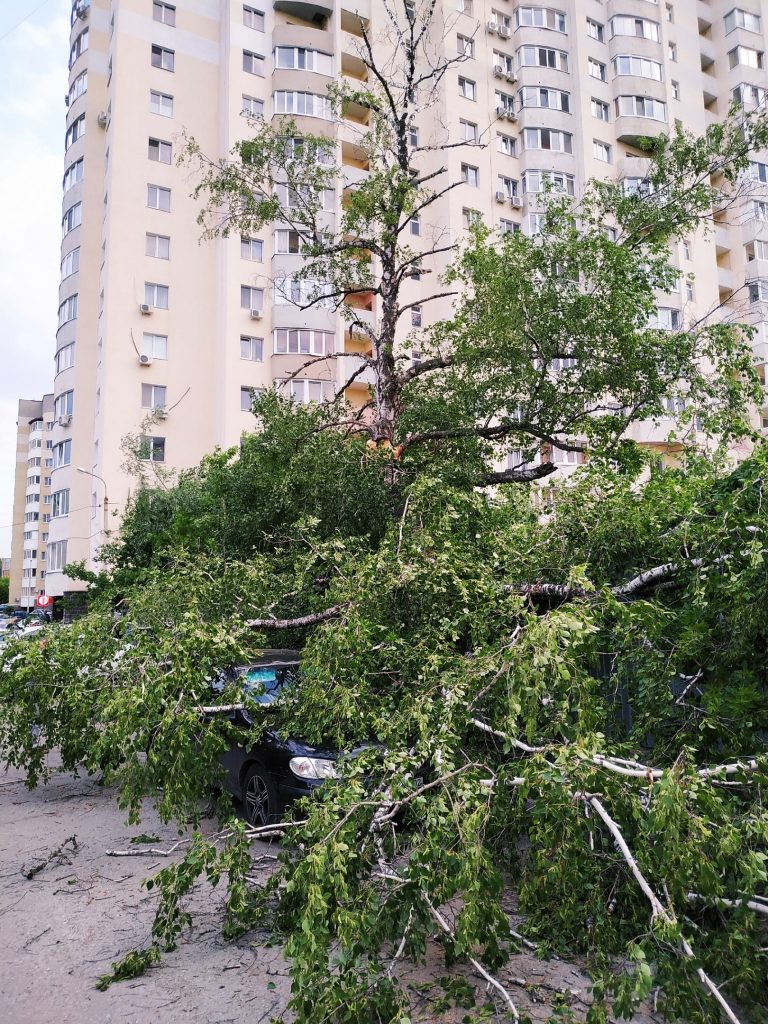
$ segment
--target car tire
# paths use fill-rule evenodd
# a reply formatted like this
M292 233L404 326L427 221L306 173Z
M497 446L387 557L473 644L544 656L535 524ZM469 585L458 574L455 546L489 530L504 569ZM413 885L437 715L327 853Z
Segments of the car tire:
M279 812L277 795L274 785L265 770L258 763L250 766L243 777L242 788L242 804L244 816L250 826L259 827L274 824L280 820L281 816Z

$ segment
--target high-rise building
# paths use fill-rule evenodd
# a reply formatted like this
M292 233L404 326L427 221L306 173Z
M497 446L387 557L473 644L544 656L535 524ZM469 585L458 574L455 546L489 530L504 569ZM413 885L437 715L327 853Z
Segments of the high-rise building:
M45 592L47 570L50 560L60 571L64 563L65 542L52 550L48 543L49 526L53 510L51 488L55 464L61 464L72 444L69 438L57 441L54 448L53 429L54 395L46 393L41 400L20 400L18 408L14 501L13 512L11 566L9 589L9 602L31 610L38 595Z
M125 464L147 471L191 466L216 445L231 446L251 424L249 393L293 372L312 356L353 348L342 318L326 306L300 310L301 285L289 277L301 259L294 234L278 224L253 237L201 242L190 171L176 163L186 129L212 158L223 157L249 129L247 117L292 114L302 130L335 136L338 160L351 187L368 169L350 130L364 126L368 111L352 106L345 111L346 124L333 124L325 89L339 75L365 80L365 68L358 55L361 17L376 38L385 11L372 0L176 0L74 0L66 122L59 320L55 354L54 449L70 444L53 470L50 542L69 559L92 563L137 481ZM459 185L410 228L412 241L437 226L455 240L476 215L502 231L537 231L541 197L548 186L576 195L589 177L618 176L629 190L646 190L646 163L637 142L678 122L697 133L725 114L734 99L748 107L765 102L766 27L759 0L734 9L705 0L568 0L550 7L522 5L511 0L439 0L444 31L440 46L466 59L441 81L438 103L418 118L415 130L424 143L438 130L486 146L442 154ZM658 322L671 328L702 315L741 287L745 308L768 300L768 204L756 201L745 219L681 241L675 256L683 273L682 290L659 305ZM297 401L318 399L343 378L339 359L304 369L288 387ZM63 575L58 558L47 566L46 588L53 596L78 587ZM415 327L442 313L427 303L411 312ZM338 213L343 190L327 195L329 217ZM634 435L650 444L665 434L640 427ZM754 174L765 181L768 165L755 161ZM764 357L768 338L762 326L757 349ZM554 453L566 465L579 453ZM129 454L141 437L139 463Z

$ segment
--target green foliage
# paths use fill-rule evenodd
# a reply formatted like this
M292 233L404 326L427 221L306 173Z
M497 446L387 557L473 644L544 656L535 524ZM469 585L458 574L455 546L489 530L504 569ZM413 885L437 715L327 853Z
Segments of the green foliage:
M0 604L7 603L9 598L9 584L10 582L9 577L4 576L0 576Z

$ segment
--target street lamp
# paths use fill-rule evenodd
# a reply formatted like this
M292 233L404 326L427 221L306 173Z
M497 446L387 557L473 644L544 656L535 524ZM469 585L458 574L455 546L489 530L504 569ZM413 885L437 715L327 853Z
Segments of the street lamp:
M104 489L104 499L103 503L104 515L104 523L103 532L108 533L108 509L109 501L107 493L107 484L103 477L82 467L76 467L76 471L83 474L88 475L102 482Z

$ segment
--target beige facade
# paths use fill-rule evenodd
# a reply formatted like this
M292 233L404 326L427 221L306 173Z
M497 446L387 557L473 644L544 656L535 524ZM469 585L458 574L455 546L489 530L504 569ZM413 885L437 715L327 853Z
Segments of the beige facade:
M359 79L365 72L358 54L359 16L367 20L376 38L383 12L370 0L250 0L178 0L174 5L144 0L76 0L73 8L63 206L62 277L57 338L53 442L71 441L70 459L53 470L51 540L68 559L94 563L107 530L115 527L137 478L126 471L126 438L145 436L143 470L190 467L215 446L232 446L253 422L247 409L249 388L265 388L305 362L308 354L287 352L303 329L300 344L312 352L360 350L341 317L324 308L301 310L276 296L274 281L288 275L301 257L284 252L278 224L247 243L238 238L201 243L189 172L175 163L186 129L210 156L223 156L249 131L243 109L271 118L295 101L303 104L297 122L335 137L348 188L367 172L356 143L365 127L366 110L352 108L340 125L329 120L321 96L338 73ZM745 0L742 12L702 0L570 0L545 9L502 0L442 0L445 51L467 53L468 59L445 78L438 103L418 117L419 143L475 132L486 146L447 153L452 180L468 179L434 206L420 227L424 237L460 238L469 218L478 214L500 230L536 231L540 196L547 181L575 194L591 176L620 176L630 188L643 188L644 161L634 143L679 121L697 133L726 112L737 89L745 105L765 99L766 19L757 0ZM750 304L742 283L768 272L768 209L681 244L677 258L695 280L674 296L660 297L662 323L698 318L734 292L748 309L759 314L762 284ZM343 371L338 360L304 370L291 388L298 401L319 398ZM277 45L312 50L314 70L275 66ZM54 596L79 587L61 573L47 568L46 589ZM637 430L638 439L657 444L667 435L663 425ZM425 304L422 323L447 312ZM764 361L768 336L761 332L755 351ZM340 188L327 212L335 218L344 194ZM408 301L417 301L421 284L412 281Z
M53 430L54 395L49 393L40 400L20 400L18 410L11 563L9 590L9 602L24 608L32 608L38 595L45 593L48 558L48 536L52 507L51 489L54 461L62 459L66 443L54 451Z

